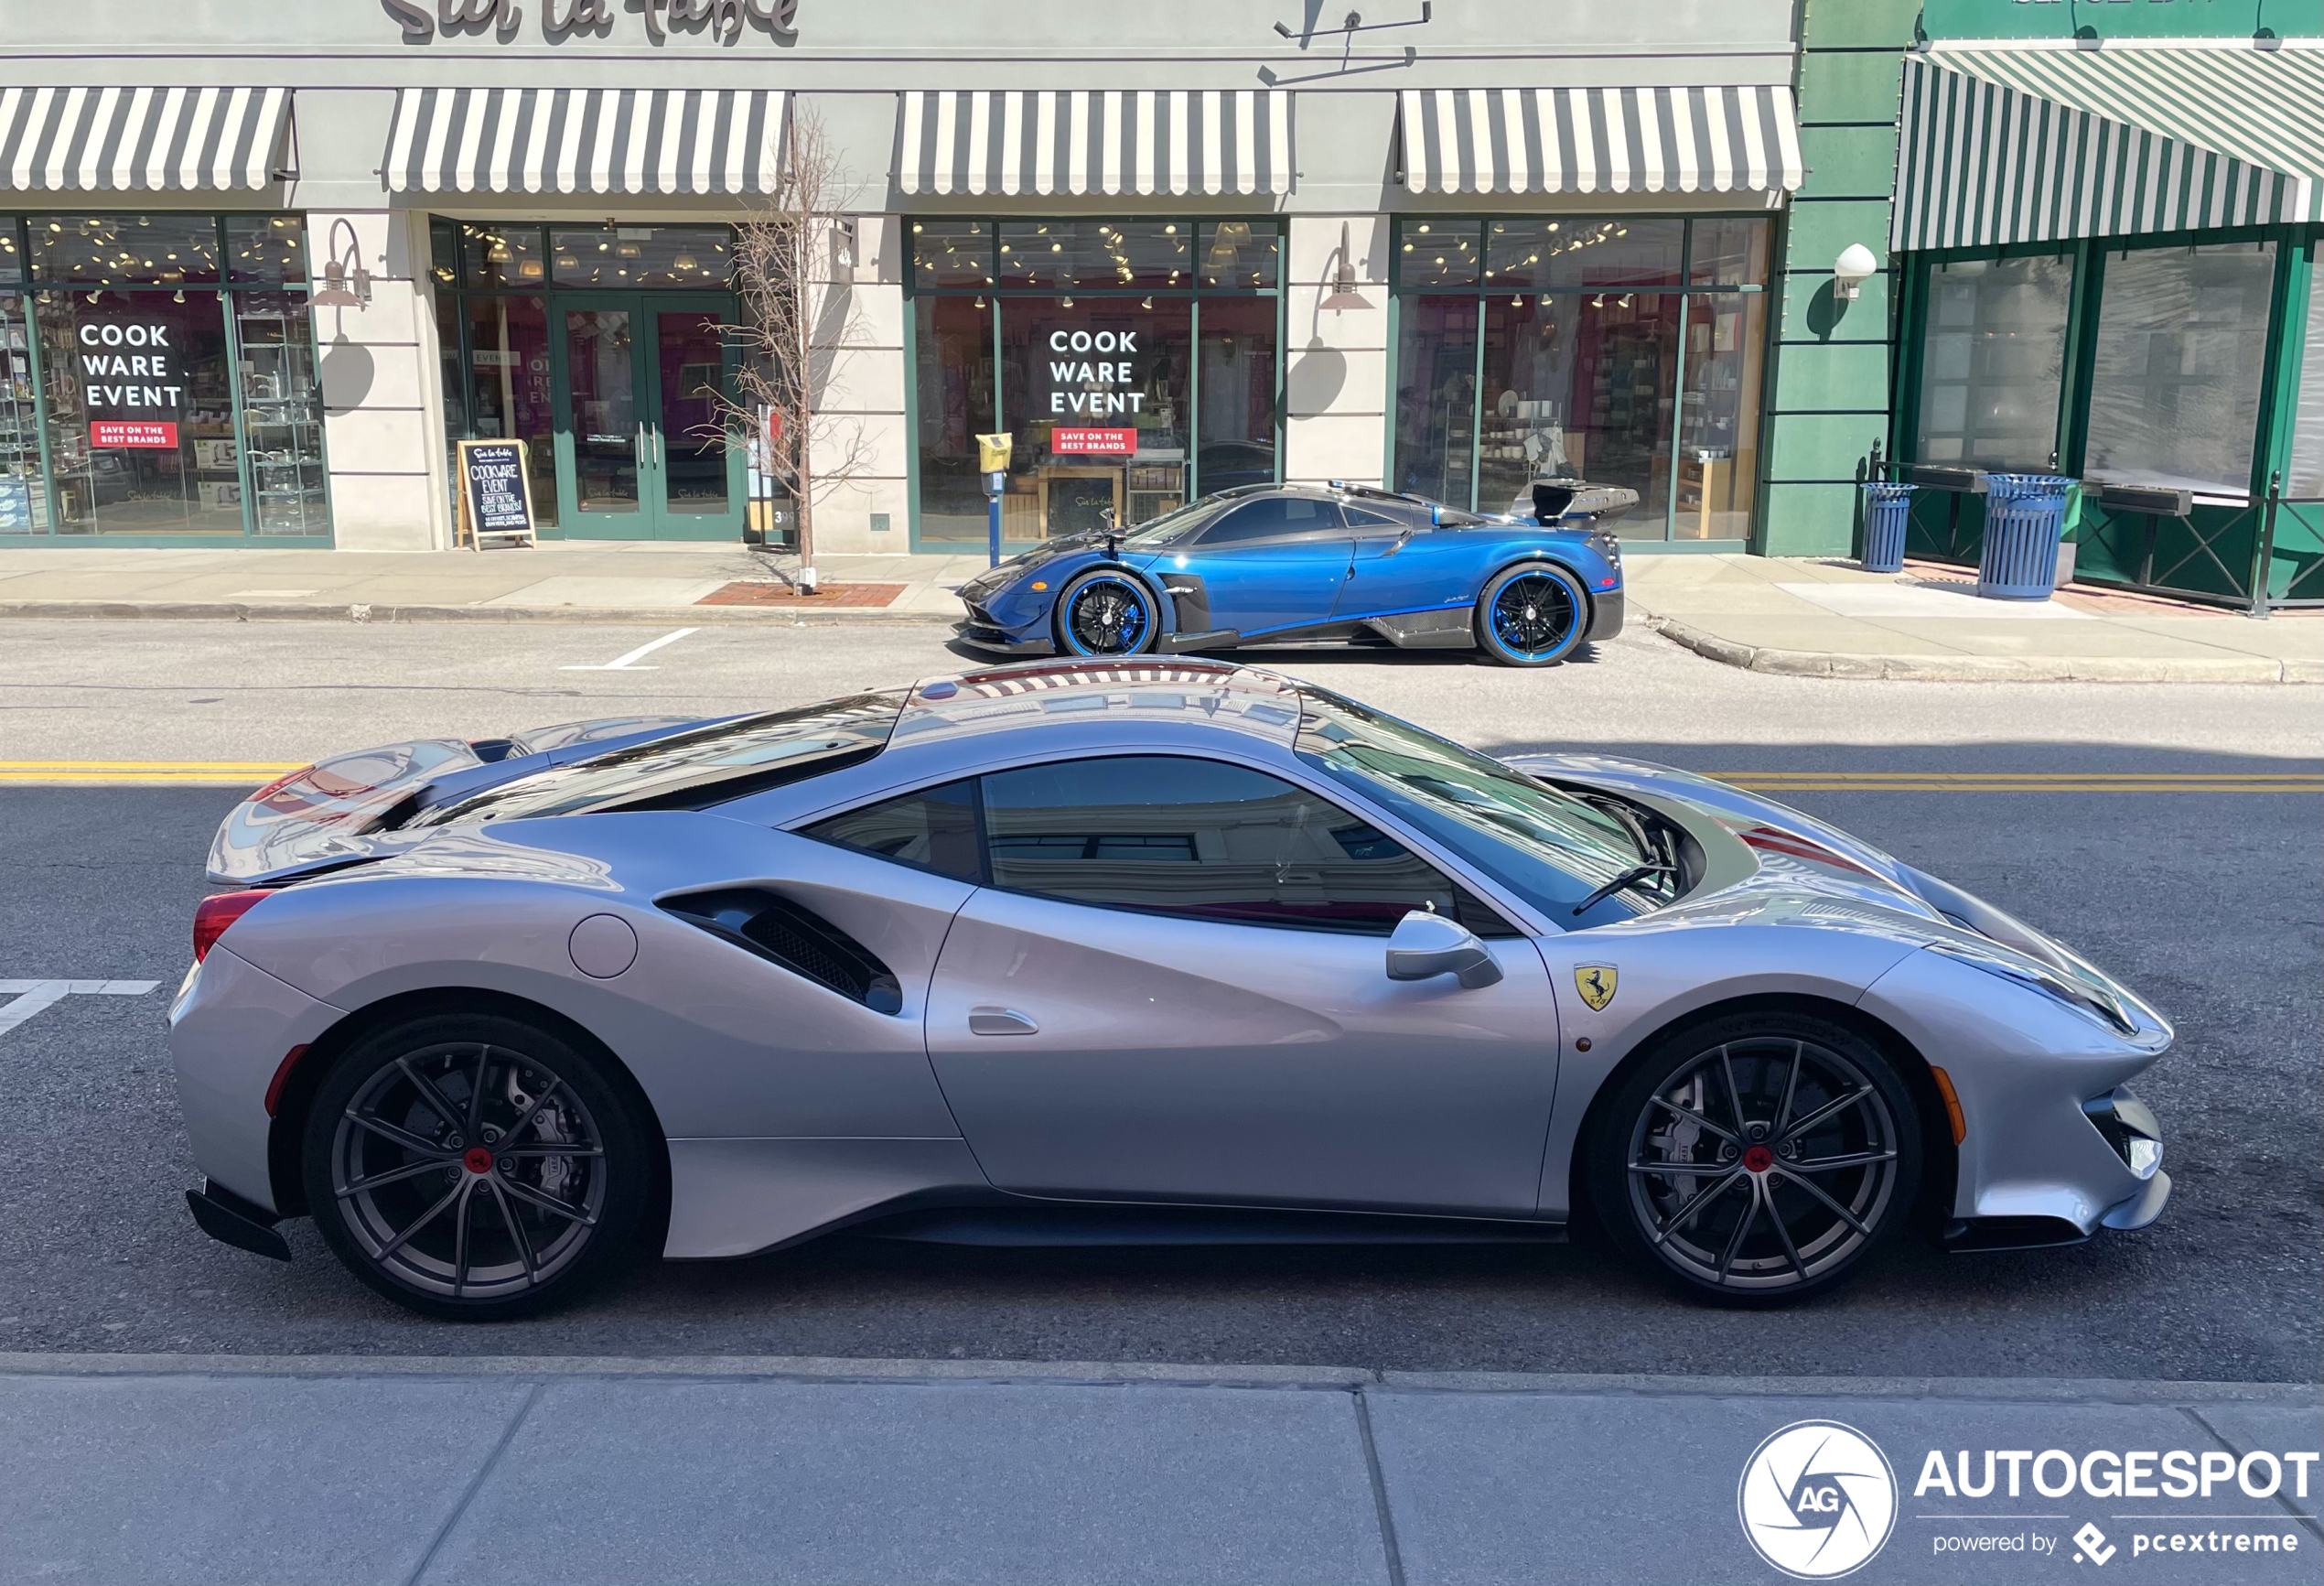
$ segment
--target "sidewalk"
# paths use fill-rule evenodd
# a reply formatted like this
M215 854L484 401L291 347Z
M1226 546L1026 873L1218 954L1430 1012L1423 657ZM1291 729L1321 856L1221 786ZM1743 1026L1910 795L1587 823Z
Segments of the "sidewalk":
M2324 682L2324 610L2281 611L2263 621L2222 609L2080 586L2060 591L2048 603L1977 599L1974 569L1913 563L1900 575L1869 574L1840 559L1666 555L1626 557L1631 614L1673 641L1714 660L1751 670L1798 675L1931 681Z
M0 1579L110 1586L300 1582L784 1582L786 1586L1480 1586L1499 1582L1777 1581L1738 1522L1738 1482L1770 1434L1803 1419L1840 1421L1872 1440L1895 1474L1891 1501L1876 1473L1845 1471L1847 1501L1872 1522L1891 1504L1894 1530L1855 1581L1961 1582L2071 1578L2082 1548L2152 1582L2313 1581L2317 1575L2319 1396L2314 1386L2093 1382L1582 1377L1314 1369L771 1359L271 1358L0 1355ZM1927 1461L1965 1450L2052 1451L2103 1476L2123 1451L2182 1451L2214 1477L2208 1497L2067 1495L1964 1498L1925 1490ZM2285 1495L2253 1497L2222 1470L2247 1470L2259 1488L2274 1465ZM2212 1537L2200 1555L2170 1548L2169 1536Z
M985 567L985 556L873 556L817 557L821 600L792 600L788 580L798 562L791 553L763 553L732 543L563 541L481 552L349 553L322 550L174 549L86 547L0 550L0 617L370 620L662 620L681 610L690 621L910 620L951 623L963 613L953 588ZM753 595L778 597L783 604L755 604Z

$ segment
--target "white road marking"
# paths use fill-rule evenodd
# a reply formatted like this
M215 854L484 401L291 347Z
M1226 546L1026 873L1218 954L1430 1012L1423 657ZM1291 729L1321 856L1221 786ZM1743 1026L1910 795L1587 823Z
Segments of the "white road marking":
M153 991L159 983L152 980L0 980L0 994L14 998L0 1009L0 1035L8 1032L70 995L140 996Z
M701 630L690 627L679 630L640 647L609 663L599 665L563 665L559 670L651 670L659 668L634 664L642 657Z

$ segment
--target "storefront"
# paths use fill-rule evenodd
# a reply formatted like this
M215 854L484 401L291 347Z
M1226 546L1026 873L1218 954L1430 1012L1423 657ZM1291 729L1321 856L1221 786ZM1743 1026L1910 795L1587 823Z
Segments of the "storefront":
M2071 539L2082 580L2154 588L2245 607L2324 599L2324 297L2314 278L2324 220L2324 171L2311 171L2324 131L2324 51L2233 43L2114 41L2100 51L2043 41L1941 44L1908 60L1894 241L1903 286L1896 453L1918 482L1910 549L1946 559L1974 559L1984 523L1977 478L1985 471L2058 472L2084 481Z
M521 439L544 537L730 540L786 524L753 462L770 437L735 424L738 232L766 207L802 124L838 160L837 227L817 269L816 543L824 554L972 549L987 533L974 437L1005 430L1016 442L1001 507L1009 543L1153 517L1208 491L1279 480L1387 483L1468 508L1504 509L1536 470L1630 485L1642 503L1623 528L1641 546L1739 547L1757 524L1770 363L1769 265L1804 169L1794 124L1790 5L1729 7L1709 31L1684 0L1558 13L1509 2L1361 23L1284 24L1224 0L1150 12L1028 13L987 3L733 6L653 0L636 7L436 7L343 0L273 11L263 49L238 18L134 0L155 48L130 71L113 45L123 20L56 13L0 67L0 185L13 194L0 295L11 372L0 410L0 537L422 548L453 544L455 442ZM83 374L83 360L114 356L143 376Z

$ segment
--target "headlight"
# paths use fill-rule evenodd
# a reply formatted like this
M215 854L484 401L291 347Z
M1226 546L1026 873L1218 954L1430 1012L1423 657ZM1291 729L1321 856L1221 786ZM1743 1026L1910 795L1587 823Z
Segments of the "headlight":
M1931 950L2045 995L2093 1015L2123 1036L2136 1035L2138 1028L2116 998L2102 987L2062 976L2034 960L1999 951L1988 952L1964 943L1942 941L1930 943Z

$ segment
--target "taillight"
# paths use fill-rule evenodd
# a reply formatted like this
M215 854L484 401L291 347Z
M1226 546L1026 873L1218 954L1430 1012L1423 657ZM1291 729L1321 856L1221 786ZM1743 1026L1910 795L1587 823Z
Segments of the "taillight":
M192 933L195 961L199 964L221 934L245 913L272 894L264 889L215 894L206 898L197 906Z

